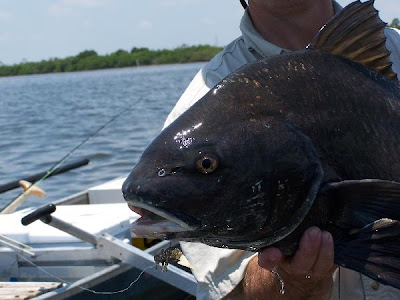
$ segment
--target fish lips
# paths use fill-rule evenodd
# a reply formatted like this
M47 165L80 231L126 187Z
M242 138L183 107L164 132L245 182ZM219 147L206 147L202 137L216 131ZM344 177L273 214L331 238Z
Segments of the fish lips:
M195 219L189 216L178 216L164 209L145 202L141 196L133 192L129 192L123 188L123 193L124 197L127 202L130 209L140 215L142 216L131 224L131 230L134 235L138 236L165 239L171 239L179 233L179 236L191 235L191 233L195 231L200 227Z

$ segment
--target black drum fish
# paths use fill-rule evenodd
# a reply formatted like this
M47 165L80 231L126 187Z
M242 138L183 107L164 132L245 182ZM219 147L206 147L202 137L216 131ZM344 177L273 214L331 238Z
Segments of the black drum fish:
M384 25L371 1L364 2L356 1L345 8L323 27L312 42L305 50L272 57L244 66L225 78L167 128L149 145L123 185L123 194L130 207L143 216L131 226L136 233L153 237L202 242L212 246L243 249L254 251L273 245L280 248L285 255L293 254L305 229L313 225L332 233L335 243L335 263L360 272L380 282L400 288L400 175L400 86L392 69L385 43Z

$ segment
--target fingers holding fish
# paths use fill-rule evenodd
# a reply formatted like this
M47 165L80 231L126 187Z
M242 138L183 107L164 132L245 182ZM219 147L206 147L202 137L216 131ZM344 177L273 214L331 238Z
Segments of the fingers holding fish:
M328 232L322 232L321 237L321 244L318 256L311 273L315 278L321 278L331 276L338 266L334 264L334 245L332 235Z
M300 241L299 248L296 252L294 256L288 260L284 267L287 272L296 275L303 275L305 276L311 274L311 273L320 253L321 247L321 238L322 234L320 229L316 227L311 227L305 231ZM322 252L320 256L323 256Z
M332 288L332 274L335 269L334 264L334 247L332 237L330 233L321 231L318 227L310 227L303 235L300 241L299 248L293 257L283 257L279 249L273 247L267 248L260 252L258 259L258 263L261 268L268 269L276 277L275 281L281 281L281 291L283 287L288 296L294 291L299 292L308 297L317 297L328 296Z
M319 279L325 277L330 276L336 268L334 264L334 246L332 237L329 232L322 232L318 227L311 227L305 231L300 241L299 249L298 249L293 257L283 257L281 252L279 249L272 247L266 248L259 253L258 262L260 266L265 269L271 270L279 268L289 275L300 276L306 279Z
M272 270L278 266L283 255L279 249L274 247L270 247L263 250L263 251L259 253L258 262L259 266L263 268L268 270Z
M316 227L310 227L304 234L300 242L299 248L293 258L289 259L289 266L286 270L290 273L298 275L304 275L308 280L311 276L315 279L318 279L330 276L336 268L334 265L334 245L332 236L329 232L323 231Z
M282 254L279 249L272 247L266 248L259 253L259 265L263 268L270 270L279 267L289 274L306 276L315 273L319 275L331 269L333 265L333 242L330 234L326 232L322 232L318 227L311 227L305 231L300 241L299 248L293 257L288 257L282 258Z

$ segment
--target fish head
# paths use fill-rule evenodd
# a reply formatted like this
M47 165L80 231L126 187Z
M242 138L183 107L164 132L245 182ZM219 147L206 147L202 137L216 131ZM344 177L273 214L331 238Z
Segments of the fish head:
M199 113L194 109L185 114L163 131L146 149L123 185L123 194L131 208L143 216L131 227L136 234L159 238L198 241L221 247L243 248L240 244L257 241L266 236L274 236L278 229L285 227L291 217L301 222L301 217L295 216L307 200L310 187L314 182L316 163L314 152L310 151L305 139L285 124L272 118L260 120L234 118L227 122L218 118L195 120Z

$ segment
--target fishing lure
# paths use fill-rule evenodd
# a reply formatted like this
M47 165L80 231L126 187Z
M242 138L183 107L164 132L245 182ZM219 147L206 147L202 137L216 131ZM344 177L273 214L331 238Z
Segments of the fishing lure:
M191 269L195 269L194 268L188 261L179 248L175 247L169 247L165 249L161 249L159 253L154 256L155 265L154 266L156 270L161 263L161 269L164 273L165 272L169 270L167 268L169 263L177 263L183 266L187 267Z

